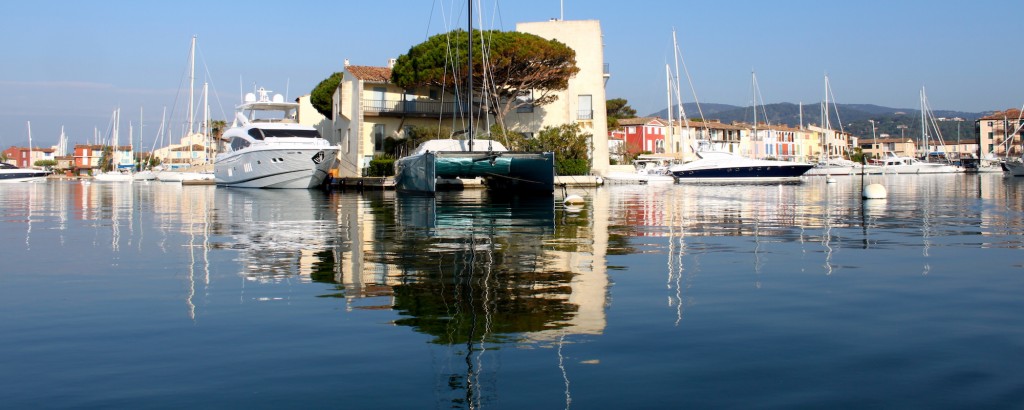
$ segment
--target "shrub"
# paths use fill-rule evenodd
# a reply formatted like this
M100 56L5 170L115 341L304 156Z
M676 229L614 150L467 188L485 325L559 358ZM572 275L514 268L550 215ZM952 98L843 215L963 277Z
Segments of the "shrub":
M373 177L379 177L394 176L394 165L395 159L387 156L375 156L370 162L369 166L365 172L366 176Z

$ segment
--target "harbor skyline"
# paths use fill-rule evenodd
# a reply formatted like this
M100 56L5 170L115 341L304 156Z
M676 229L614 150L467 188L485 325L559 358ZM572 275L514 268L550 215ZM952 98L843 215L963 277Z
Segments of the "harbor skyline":
M823 99L823 75L829 74L837 102L915 109L921 87L927 87L933 108L977 113L1021 107L1024 85L1012 79L1024 58L1006 47L1017 36L1009 19L1005 25L988 16L1014 16L1024 9L1020 2L986 0L964 8L962 3L943 1L926 3L869 1L856 4L820 4L804 1L776 3L740 2L726 11L718 4L651 2L638 6L613 2L551 1L482 4L476 28L514 30L516 23L557 18L600 21L604 39L604 61L609 65L608 98L626 98L641 116L665 109L665 64L671 63L673 28L700 103L751 104L750 72L756 70L764 103L783 102L814 104ZM31 121L34 146L55 145L62 125L72 144L92 142L94 128L104 134L111 111L120 106L125 122L143 120L142 145L146 151L153 143L164 107L172 112L186 76L188 44L194 34L199 37L195 83L210 82L211 117L227 120L243 89L261 86L292 99L310 92L320 81L341 70L346 58L354 64L383 66L432 34L465 27L465 2L415 2L399 8L392 4L305 2L280 9L280 3L256 2L248 9L196 2L155 3L42 1L9 5L6 24L0 30L8 41L8 64L0 68L0 90L5 96L0 116L0 146L28 145L26 122ZM683 79L684 103L695 99ZM126 140L127 124L122 124L122 141Z

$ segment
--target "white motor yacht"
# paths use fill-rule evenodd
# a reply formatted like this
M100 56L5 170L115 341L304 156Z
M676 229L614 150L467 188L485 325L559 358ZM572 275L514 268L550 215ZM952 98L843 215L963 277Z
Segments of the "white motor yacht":
M337 158L338 148L322 137L314 127L299 124L296 119L299 103L285 102L280 94L274 95L273 100L268 98L268 91L262 88L258 90L259 98L253 93L246 94L244 103L239 106L232 125L223 135L228 144L225 152L219 153L214 162L215 183L220 186L255 188L297 188L304 189L318 187L324 182Z
M881 161L883 172L889 174L919 174L942 173L955 173L964 171L962 169L953 165L947 163L931 162L924 162L912 157L900 156L893 152L887 151Z
M836 176L849 175L872 174L880 174L884 171L881 166L868 164L862 164L844 158L834 157L833 158L823 159L814 164L814 167L807 171L803 176Z
M733 153L711 148L710 144L702 141L696 152L700 159L678 165L671 166L668 170L681 182L687 181L706 182L724 182L795 181L812 168L813 164L784 161L750 159Z
M17 182L28 182L45 180L52 172L49 171L34 169L19 168L14 165L4 162L0 162L0 183Z
M620 171L613 171L608 173L604 176L604 180L609 183L638 183L642 184L659 183L675 183L675 178L669 170L669 165L676 162L675 158L652 155L642 155L633 161L634 170L632 172Z

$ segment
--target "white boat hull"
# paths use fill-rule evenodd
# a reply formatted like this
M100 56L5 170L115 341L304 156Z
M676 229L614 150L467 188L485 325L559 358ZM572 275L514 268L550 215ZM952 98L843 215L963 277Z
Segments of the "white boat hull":
M94 181L105 182L130 182L134 181L133 175L129 173L111 172L104 172L106 173L101 173L94 176Z
M45 175L26 175L3 175L0 179L0 183L11 183L32 182L36 182L45 181L48 177Z
M335 162L338 150L335 146L300 144L274 144L219 155L214 165L214 175L217 186L253 188L305 189L318 187L323 184Z
M916 164L894 165L886 165L882 167L885 174L927 174L952 173L963 172L960 168L951 165L928 163L914 163Z
M845 166L835 165L827 165L817 164L805 173L804 176L834 176L855 175L868 174L866 175L877 174L882 174L884 170L880 167L875 165L866 165L862 167L859 165L849 165Z
M610 172L603 177L607 183L636 184L651 184L666 183L670 184L675 182L675 177L668 175L643 174L635 172Z

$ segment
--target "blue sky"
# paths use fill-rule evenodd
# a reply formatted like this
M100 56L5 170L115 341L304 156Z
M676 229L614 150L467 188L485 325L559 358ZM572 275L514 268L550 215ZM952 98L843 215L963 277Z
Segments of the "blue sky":
M674 27L700 103L751 104L751 71L756 71L760 92L765 102L815 103L823 99L823 75L828 74L836 101L917 109L919 89L926 86L931 108L978 112L1020 107L1024 102L1024 80L1019 78L1024 59L1016 46L1024 36L1019 21L1024 5L1021 0L937 1L866 0L851 2L821 0L723 1L479 0L485 21L475 26L513 31L516 22L548 20L559 16L562 3L566 20L595 19L601 22L612 77L607 86L608 98L625 98L643 115L666 107L664 65L672 59L671 33ZM142 106L143 147L152 146L164 107L180 114L187 95L181 94L191 36L198 35L197 82L210 82L213 118L226 118L239 100L241 82L248 90L254 83L292 98L309 92L320 81L340 69L345 58L358 65L383 65L431 35L465 25L465 2L446 0L344 1L71 1L37 0L5 4L0 24L4 58L0 70L0 146L27 145L26 122L31 121L34 144L53 145L63 124L72 143L91 142L94 128L105 134L114 107L122 107L122 138L126 138L129 119L137 129Z

